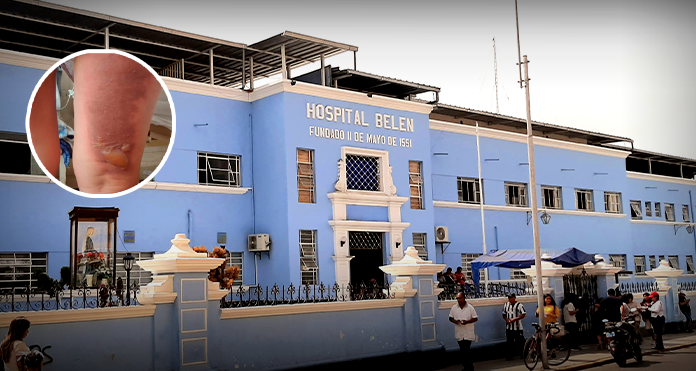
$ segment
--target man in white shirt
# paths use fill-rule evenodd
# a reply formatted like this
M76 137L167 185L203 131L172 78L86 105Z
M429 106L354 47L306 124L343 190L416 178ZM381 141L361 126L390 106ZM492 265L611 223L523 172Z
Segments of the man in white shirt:
M471 344L475 339L474 324L479 319L473 306L467 303L464 294L460 292L456 296L457 302L451 309L449 316L449 321L455 324L455 338L458 342L463 369L463 371L473 371L474 369L470 354L470 348Z
M656 338L656 346L652 349L660 350L664 350L663 339L662 337L665 323L664 311L664 307L662 303L659 299L659 295L657 292L653 292L649 295L653 302L651 306L647 309L651 312L651 320L652 324Z

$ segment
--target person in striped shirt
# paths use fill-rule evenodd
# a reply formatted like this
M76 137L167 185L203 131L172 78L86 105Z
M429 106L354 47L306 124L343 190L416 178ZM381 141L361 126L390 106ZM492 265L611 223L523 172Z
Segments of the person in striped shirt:
M506 323L507 355L506 360L512 360L515 354L521 354L524 342L523 325L521 321L526 315L525 309L522 303L516 301L516 295L512 293L508 295L508 302L504 304L502 315Z

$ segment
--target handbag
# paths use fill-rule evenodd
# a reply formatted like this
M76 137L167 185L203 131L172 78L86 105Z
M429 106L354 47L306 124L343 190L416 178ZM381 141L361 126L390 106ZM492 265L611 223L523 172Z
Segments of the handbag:
M559 324L555 324L554 326L549 329L550 336L555 338L559 338L565 336L566 334L565 328L564 325Z

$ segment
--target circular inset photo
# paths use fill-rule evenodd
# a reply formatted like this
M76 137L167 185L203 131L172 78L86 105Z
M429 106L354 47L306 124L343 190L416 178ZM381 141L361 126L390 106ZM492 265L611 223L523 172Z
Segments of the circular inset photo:
M175 134L175 112L170 93L157 73L140 59L122 51L109 49L105 50L85 50L71 55L61 60L45 73L35 88L29 103L26 120L28 141L34 157L45 174L64 189L82 196L96 198L116 197L132 192L152 179L164 164L171 150Z

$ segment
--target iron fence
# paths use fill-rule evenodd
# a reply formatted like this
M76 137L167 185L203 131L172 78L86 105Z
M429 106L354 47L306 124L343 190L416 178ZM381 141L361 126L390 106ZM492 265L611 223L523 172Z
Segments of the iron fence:
M0 312L16 312L62 310L97 308L130 306L139 305L137 295L141 292L137 282L132 282L129 297L125 285L113 286L102 285L98 288L83 287L73 288L67 288L55 287L51 289L41 290L29 287L17 287L0 290Z
M678 283L678 291L681 292L696 291L696 282L686 282L682 283Z
M395 297L394 293L389 284L363 283L356 285L340 285L336 283L330 287L322 283L315 285L305 285L295 286L292 282L289 286L275 284L270 286L233 287L227 295L221 299L221 308L230 308L279 305L312 303L335 302L342 302L356 300L370 300L391 299Z
M625 294L629 293L634 294L641 294L647 292L649 293L655 291L659 291L659 286L656 281L644 281L642 282L635 282L621 283L618 288L621 294Z
M485 298L506 297L510 294L515 294L516 296L531 295L536 295L533 285L525 282L512 282L508 283L487 283L489 284L480 283L478 287L472 284L439 284L438 287L444 289L438 296L438 300L455 300L457 294L461 292L465 294L466 298Z

